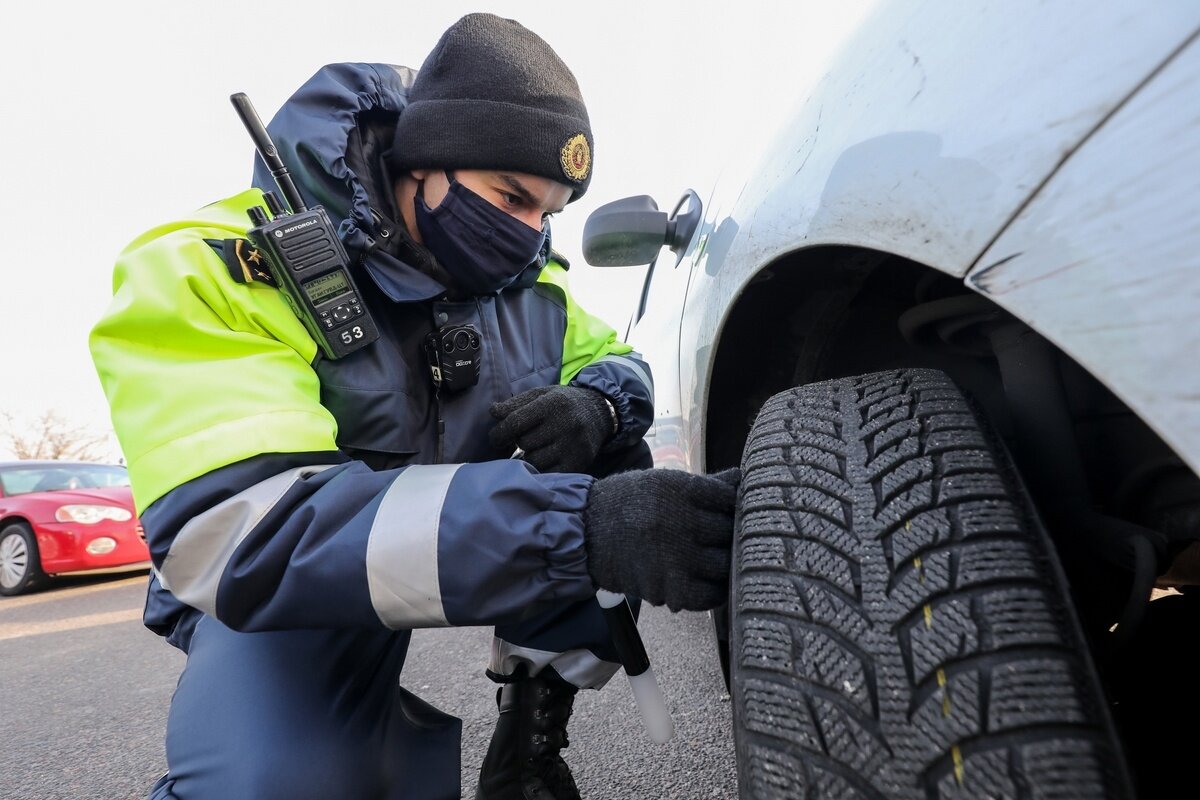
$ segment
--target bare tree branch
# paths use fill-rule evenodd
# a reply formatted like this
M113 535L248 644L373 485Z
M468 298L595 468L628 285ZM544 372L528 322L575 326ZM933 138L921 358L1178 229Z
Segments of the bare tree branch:
M108 434L98 434L84 426L74 425L65 420L56 410L47 410L33 424L23 429L11 413L6 412L0 413L3 423L0 437L18 459L75 460L102 460L108 446Z

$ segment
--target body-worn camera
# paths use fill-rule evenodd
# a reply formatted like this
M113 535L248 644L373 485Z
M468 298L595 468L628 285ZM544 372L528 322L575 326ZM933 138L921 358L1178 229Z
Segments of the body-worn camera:
M478 331L470 325L452 325L443 327L426 335L424 339L424 350L436 390L456 391L476 385L478 381L480 372L481 337Z

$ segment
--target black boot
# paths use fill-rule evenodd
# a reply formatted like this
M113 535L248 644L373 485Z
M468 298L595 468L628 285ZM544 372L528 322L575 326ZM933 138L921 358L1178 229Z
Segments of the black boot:
M568 767L559 752L569 746L566 730L577 688L557 677L536 676L505 685L498 693L499 719L481 769L475 800L580 800L578 790Z

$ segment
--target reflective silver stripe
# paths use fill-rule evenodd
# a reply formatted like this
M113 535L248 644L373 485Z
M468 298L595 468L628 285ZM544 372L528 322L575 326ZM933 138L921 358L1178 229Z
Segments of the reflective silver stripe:
M221 577L229 561L239 545L279 500L297 481L325 470L334 465L318 465L294 469L274 476L254 485L193 518L182 527L170 547L159 573L160 583L181 601L212 616L216 616L216 596Z
M391 628L448 626L440 592L438 556L438 538L441 512L451 480L461 465L422 465L410 467L400 474L388 489L377 511L367 542L366 561L369 592L373 607L383 623Z
M608 362L616 363L626 367L632 371L647 387L652 393L654 388L653 381L650 376L639 362L626 356L616 355L607 355L592 363L594 364Z
M512 675L522 663L529 674L535 674L550 664L559 675L578 688L601 688L608 682L620 667L617 663L603 661L588 650L580 649L559 653L522 647L494 636L489 667L491 672L501 675Z

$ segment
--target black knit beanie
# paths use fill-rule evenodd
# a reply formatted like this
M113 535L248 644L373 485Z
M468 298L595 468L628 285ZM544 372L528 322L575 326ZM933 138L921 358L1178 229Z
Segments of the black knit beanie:
M444 33L423 64L409 93L409 102L400 115L388 163L394 174L413 169L475 169L510 170L548 178L573 187L571 202L582 196L590 183L593 145L588 116L576 80L566 65L543 39L513 20L482 12L464 16Z

